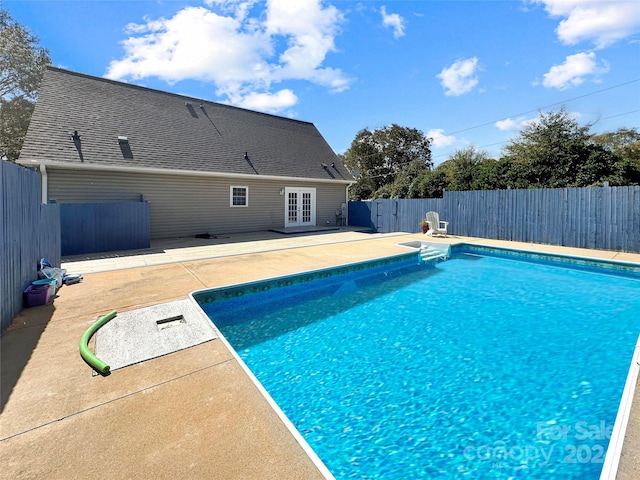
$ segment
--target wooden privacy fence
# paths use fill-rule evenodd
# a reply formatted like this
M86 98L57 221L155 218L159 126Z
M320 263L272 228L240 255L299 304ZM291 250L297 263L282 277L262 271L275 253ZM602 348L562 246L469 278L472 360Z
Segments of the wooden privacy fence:
M38 261L44 256L54 265L59 267L61 254L60 219L58 205L45 205L41 204L40 177L37 172L0 159L0 200L2 215L0 219L0 324L2 332L9 325L12 319L23 307L23 292L30 283L37 279Z
M87 203L70 203L60 204L61 242L62 256L124 250L150 248L150 203L145 201L139 202Z
M449 222L449 234L456 235L576 247L640 253L640 186L626 187L607 187L548 189L445 192L442 199L383 199L366 202L349 202L349 224L370 227L378 232L420 232L420 220L431 210L438 212L441 219Z

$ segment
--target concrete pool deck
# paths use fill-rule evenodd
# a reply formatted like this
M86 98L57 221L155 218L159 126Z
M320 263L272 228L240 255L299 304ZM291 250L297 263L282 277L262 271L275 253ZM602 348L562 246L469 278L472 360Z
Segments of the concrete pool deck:
M4 478L204 478L241 479L324 478L322 474L221 340L215 340L119 370L106 377L94 377L78 353L79 338L96 319L112 310L122 312L186 298L192 291L357 262L407 252L398 242L428 239L420 234L369 234L351 229L296 235L261 232L209 239L176 239L152 243L152 249L63 259L68 272L84 274L83 283L62 287L52 305L22 310L1 338L0 355L2 412L0 416L0 463ZM621 261L640 263L640 254L619 253L452 236L428 241L463 242ZM618 472L618 479L640 478L640 388L637 387ZM631 359L632 352L620 352Z

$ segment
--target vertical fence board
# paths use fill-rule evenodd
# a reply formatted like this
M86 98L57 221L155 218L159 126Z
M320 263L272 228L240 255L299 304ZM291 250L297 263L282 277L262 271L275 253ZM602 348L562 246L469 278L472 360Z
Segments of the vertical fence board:
M367 222L375 229L386 232L400 231L412 233L420 232L420 221L430 209L438 212L441 219L449 222L449 234L456 235L575 247L640 253L640 186L625 187L609 187L483 191L445 192L442 199L379 199L372 202L350 202L350 225L361 225ZM368 220L365 214L358 214L360 223L351 223L351 212L368 212Z
M2 212L0 219L0 324L2 332L8 326L13 318L23 308L23 291L32 281L37 279L38 260L44 256L54 265L60 265L60 231L59 210L56 205L41 205L41 196L40 178L38 172L4 161L0 161L0 208Z
M148 202L115 202L112 203L60 204L60 219L62 234L61 250L63 256L122 250L150 248L150 206Z

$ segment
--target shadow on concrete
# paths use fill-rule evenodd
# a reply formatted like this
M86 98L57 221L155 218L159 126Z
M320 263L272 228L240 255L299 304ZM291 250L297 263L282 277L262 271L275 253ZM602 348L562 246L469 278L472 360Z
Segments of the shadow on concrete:
M62 263L66 263L91 260L108 259L155 254L167 253L167 250L185 248L241 243L258 242L285 238L293 234L302 235L320 235L352 231L364 233L370 233L368 227L329 227L319 226L317 227L305 227L277 230L273 230L231 234L203 233L188 237L157 239L151 240L151 248L86 254L70 256L66 256L61 259Z
M137 249L133 250L115 251L103 252L86 254L70 255L62 257L61 262L73 262L89 260L107 259L154 254L165 253L164 248L155 248L151 248Z
M51 303L47 305L23 309L13 320L4 332L0 341L0 412L4 411L5 406L23 371L30 359L42 335L53 315L55 306Z

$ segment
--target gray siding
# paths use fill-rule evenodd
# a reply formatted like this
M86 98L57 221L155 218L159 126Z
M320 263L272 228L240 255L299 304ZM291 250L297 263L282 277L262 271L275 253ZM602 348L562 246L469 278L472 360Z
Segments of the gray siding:
M151 239L190 236L200 233L219 234L255 231L284 227L285 197L280 195L280 189L286 187L316 187L316 221L317 225L335 224L335 211L345 199L345 185L304 181L224 178L192 175L174 175L58 169L48 167L48 197L62 203L90 203L140 200L140 194L151 206ZM247 186L249 190L249 207L229 207L229 189L231 185Z

